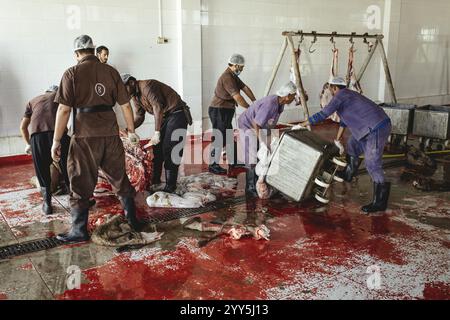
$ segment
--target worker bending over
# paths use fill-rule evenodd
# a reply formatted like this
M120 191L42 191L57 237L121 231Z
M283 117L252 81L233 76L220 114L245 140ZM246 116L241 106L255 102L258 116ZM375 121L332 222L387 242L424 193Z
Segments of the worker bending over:
M129 74L122 74L122 80L133 99L135 108L135 128L141 126L145 119L146 112L155 116L155 132L150 142L154 146L153 153L154 153L153 168L152 185L161 184L161 176L163 164L165 169L166 186L163 191L170 193L175 192L177 185L178 170L181 163L188 125L192 125L192 119L189 108L174 89L167 85L156 80L137 80ZM172 150L179 144L178 154L172 154Z
M255 171L257 160L257 153L259 145L263 144L270 150L271 135L270 132L276 125L281 114L284 110L284 106L290 104L295 98L297 88L291 81L278 90L277 95L271 95L256 101L239 117L240 140L243 147L246 167L246 195L254 197L257 197L256 184L258 178Z
M336 140L340 141L347 126L352 134L347 143L347 165L344 171L340 174L343 179L350 182L357 172L358 167L360 163L359 156L364 153L364 157L367 170L371 177L373 182L373 202L362 207L362 211L368 213L386 210L389 197L391 183L385 181L385 177L382 165L382 158L385 145L391 133L391 122L384 110L375 103L357 92L347 89L345 80L339 77L335 77L329 83L333 97L329 104L321 111L313 115L306 121L300 124L301 126L314 125L326 119L335 112L340 116L340 127Z
M25 151L28 154L32 154L33 162L37 178L41 189L41 193L43 197L43 212L48 215L53 214L53 209L51 203L52 196L51 189L51 174L50 170L53 160L51 154L51 149L54 136L55 125L58 103L54 102L58 86L52 85L45 93L34 98L27 104L25 113L21 123L21 130L22 136L27 144ZM64 130L61 137L61 155L58 166L68 189L70 183L67 172L67 161L70 139L67 134L67 130Z

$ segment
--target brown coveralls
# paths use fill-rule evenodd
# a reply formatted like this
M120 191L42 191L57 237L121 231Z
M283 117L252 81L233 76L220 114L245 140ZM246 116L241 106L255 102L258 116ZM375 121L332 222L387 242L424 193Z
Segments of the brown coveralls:
M32 149L32 156L36 174L41 188L49 188L49 193L51 193L52 182L51 169L53 161L51 157L51 148L53 140L58 104L54 102L56 92L47 92L34 98L27 104L23 118L30 118L29 133L31 137L30 142ZM61 139L61 158L59 162L59 166L67 187L70 185L67 172L67 159L70 139L65 132ZM56 186L60 181L54 181Z
M142 80L137 82L138 90L135 100L135 128L138 128L144 121L146 112L156 116L162 113L162 121L160 130L161 136L161 142L154 147L153 173L152 184L156 184L160 183L163 162L165 170L172 170L174 178L175 177L180 163L172 158L172 151L175 146L185 139L186 135L178 140L172 141L172 133L178 129L187 129L187 124L192 125L192 120L188 107L175 90L169 86L156 80ZM178 156L180 161L183 153L183 148Z
M222 138L222 145L220 145L220 141L214 142L217 140L213 136L213 146L211 149L211 158L210 162L218 164L220 160L220 150L227 145L227 130L233 130L232 121L235 114L236 104L233 96L239 93L246 85L243 81L228 68L227 68L220 77L217 83L212 101L208 111L213 130L221 132ZM236 145L234 145L234 159L228 159L229 161L234 160L233 163L236 163ZM228 149L227 147L227 154L231 154Z
M131 100L117 70L106 64L102 64L95 55L89 55L81 60L77 65L70 68L63 75L56 97L55 102L75 108L77 112L74 122L74 130L69 149L68 170L71 186L70 204L72 208L84 210L89 208L89 199L93 194L97 181L99 168L104 172L114 191L120 197L134 197L135 191L126 175L125 166L125 155L123 145L119 135L119 130L115 114L111 107L117 102L120 106L125 104Z

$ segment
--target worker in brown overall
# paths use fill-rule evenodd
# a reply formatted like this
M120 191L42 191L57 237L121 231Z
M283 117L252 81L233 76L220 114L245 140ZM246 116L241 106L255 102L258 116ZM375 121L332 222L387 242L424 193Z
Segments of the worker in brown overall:
M54 101L58 87L53 84L45 93L34 98L28 103L21 124L21 130L22 136L27 144L25 152L32 155L34 167L44 201L42 209L44 213L48 215L53 214L53 210L51 202L52 197L51 182L51 173L50 168L52 164L51 149L54 134L56 117L58 106ZM65 130L61 138L61 155L59 163L57 165L61 171L63 177L67 188L69 187L69 181L67 173L67 159L70 139Z
M212 125L213 133L210 156L209 172L216 174L226 174L227 170L223 169L219 164L222 149L227 146L227 131L233 130L232 122L236 109L237 104L246 109L250 106L241 94L242 90L252 102L257 101L252 91L239 77L245 66L245 58L239 54L233 54L228 61L228 67L219 78L215 89L213 98L208 111ZM230 168L240 166L234 162L234 159L228 159L229 153L226 158ZM236 152L236 143L234 143L234 152Z
M95 55L95 47L90 37L85 34L76 38L74 42L74 50L78 64L68 69L63 76L55 100L59 105L56 121L55 131L52 149L52 157L56 162L60 158L60 139L67 125L72 110L73 112L73 133L70 144L68 163L68 170L71 187L70 201L72 220L72 227L70 233L58 235L58 239L65 242L81 242L90 239L87 228L89 208L89 200L93 194L97 180L99 167L104 173L118 196L130 225L137 231L142 228L142 224L137 220L134 198L135 192L126 174L125 167L125 155L115 114L112 109L116 102L121 106L127 124L128 134L131 143L139 145L139 138L134 132L133 113L129 102L130 98L117 70L107 64L102 64Z
M153 166L152 185L161 184L161 175L164 163L166 183L164 192L172 193L176 190L177 184L178 171L183 153L183 149L186 137L187 126L192 124L192 119L189 108L176 91L169 86L156 80L137 80L129 74L122 74L121 76L129 94L132 96L135 108L135 128L141 126L145 119L146 112L155 116L155 132L149 143L154 146L153 150L154 154ZM172 154L176 146L180 146L176 153Z

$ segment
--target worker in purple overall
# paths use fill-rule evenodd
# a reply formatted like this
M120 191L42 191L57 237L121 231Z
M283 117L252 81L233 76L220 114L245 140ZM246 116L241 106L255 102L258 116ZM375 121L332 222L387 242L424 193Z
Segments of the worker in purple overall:
M391 133L391 121L382 108L372 101L357 92L347 89L345 80L339 77L335 77L329 82L333 97L330 103L321 111L313 115L306 121L299 124L302 126L313 125L323 121L336 111L341 120L340 128L336 138L338 143L341 139L346 127L350 129L352 135L347 143L347 165L344 171L339 175L349 183L355 175L360 164L359 156L364 153L366 168L373 181L373 202L360 208L366 213L385 211L387 207L391 184L385 181L385 177L382 165L382 156L385 145Z
M277 94L268 96L254 102L240 116L238 120L240 138L241 144L243 148L246 168L246 196L257 197L256 184L258 178L255 171L257 160L258 147L263 143L269 151L270 149L270 132L276 125L282 112L284 111L284 105L290 104L295 98L297 89L294 83L290 82L279 89Z

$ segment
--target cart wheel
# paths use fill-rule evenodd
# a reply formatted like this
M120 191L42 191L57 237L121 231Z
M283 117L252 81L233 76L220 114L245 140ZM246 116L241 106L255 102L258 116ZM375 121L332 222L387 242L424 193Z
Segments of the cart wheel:
M320 202L324 204L328 204L329 202L329 200L317 194L315 194L315 199Z
M425 141L425 148L431 148L432 142L433 141L429 138L428 137Z
M334 181L339 182L337 183L342 183L345 181L343 179L335 175L336 176L333 176Z
M405 144L406 145L408 140L408 136L406 134L403 138L403 144Z
M344 167L343 168L347 166L347 163L343 161L338 159L339 158L334 157L332 161L335 164L340 167Z
M315 184L321 187L325 188L329 188L330 186L331 185L324 182L323 182L319 177L315 179Z

